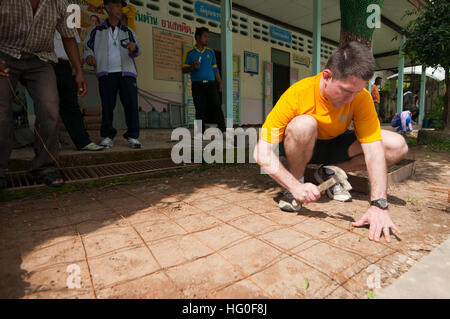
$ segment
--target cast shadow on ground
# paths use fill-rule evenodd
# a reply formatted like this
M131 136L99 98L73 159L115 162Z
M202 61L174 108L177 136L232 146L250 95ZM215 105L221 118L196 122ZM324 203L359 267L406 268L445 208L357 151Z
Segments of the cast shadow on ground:
M31 286L28 279L34 272L28 272L23 264L22 256L26 256L31 253L36 254L40 257L46 257L43 248L53 245L65 238L76 238L78 231L81 236L86 236L106 226L123 222L123 217L130 217L150 207L157 207L164 210L169 215L176 212L181 201L211 187L225 187L241 193L250 193L270 200L281 188L269 176L261 174L258 166L249 164L237 167L231 166L221 166L198 172L189 172L169 177L159 177L82 190L66 194L48 195L20 200L0 203L0 232L2 236L0 243L0 298L20 298L52 287L46 282L39 286ZM331 218L352 222L352 217L339 213L333 216L324 212L310 210L305 207L298 215L322 219ZM397 205L406 205L405 201L391 194L387 200ZM353 198L368 201L368 195L352 192ZM70 264L74 262L84 263L83 258L79 260L67 260L57 261L61 264ZM52 259L48 259L43 265L53 264ZM320 201L330 200L324 195ZM76 205L78 210L70 209ZM38 255L41 251L44 256ZM274 203L273 208L278 208Z

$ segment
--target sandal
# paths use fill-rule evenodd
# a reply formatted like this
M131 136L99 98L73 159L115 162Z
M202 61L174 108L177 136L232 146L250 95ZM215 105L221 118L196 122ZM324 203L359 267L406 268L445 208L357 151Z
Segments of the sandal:
M61 176L60 175L60 174L55 171L51 171L51 172L40 174L37 178L40 183L43 183L51 187L59 187L65 184L65 182ZM57 180L61 180L63 182L56 182Z

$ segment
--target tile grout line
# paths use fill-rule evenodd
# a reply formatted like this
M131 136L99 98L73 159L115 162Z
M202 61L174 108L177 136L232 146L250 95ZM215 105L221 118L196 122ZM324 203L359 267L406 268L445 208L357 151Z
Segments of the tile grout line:
M351 279L344 276L339 273L335 275L332 271L330 275L325 272L306 259L294 253L289 250L286 250L287 253L295 256L305 263L307 266L311 267L315 270L320 272L328 277L332 280L336 280L332 278L336 276L343 278L347 280L351 280ZM293 226L288 225L287 227L292 229L295 231L310 237L311 239L331 245L326 239L321 239L314 236L310 234L305 232L301 232L291 227ZM236 205L240 207L248 210L255 215L262 217L271 221L279 225L280 225L278 222L271 219L267 217L257 213L253 211L249 208L241 206L242 205ZM364 285L357 282L356 283L361 286L364 287ZM228 202L232 205L234 203ZM230 225L234 228L236 226ZM255 238L258 239L260 238Z
M141 235L130 222L126 220L121 213L115 211L115 209L111 207L102 201L98 200L95 196L91 195L91 197L105 207L106 207L112 211L112 213L118 216L128 224L128 225L135 233L142 242L160 269L157 271L161 271L168 280L173 283L176 288L176 286L174 282L173 282L172 278L170 278L166 272L165 268L163 268L145 241L142 237Z
M94 286L93 279L91 273L86 251L84 243L81 235L78 230L76 226L74 226L75 231L77 234L82 246L83 250L84 258L88 271L89 278L90 280L91 291L93 295L94 299L97 299L96 292ZM54 198L58 205L59 209L65 212L65 208L61 206L58 199L57 198L56 193L53 193ZM68 215L64 216L70 221L68 222L72 222L69 216Z
M363 258L369 256L376 258L384 258L377 255L370 254L364 255L364 252L363 252L335 243L328 241L334 237L330 236L329 238L319 238L310 234L306 232L300 231L292 227L296 225L287 225L287 227L298 233L309 236L310 237L321 242L323 242L335 247L339 247L340 248L356 254L363 257ZM278 222L267 217L262 214L255 212L251 209L238 204L234 204L236 205L247 210L256 215L269 220L278 224ZM330 222L324 221L349 233L353 233L353 232L343 227L334 224ZM346 233L340 233L339 236L345 234ZM387 246L390 249L396 251L396 250ZM385 260L388 262L392 262L393 261ZM338 237L336 235L334 238Z
M175 220L174 220L169 216L165 214L172 222L176 224L186 232L193 237L202 244L220 256L230 264L239 272L245 277L248 277L249 280L265 293L273 299L275 299L275 297L273 296L260 286L238 266L233 263L227 258L217 250L216 250L207 244L200 240L194 233L190 232L181 225ZM125 189L122 190L126 192L128 192L127 193L145 203L145 201L144 200ZM182 201L190 206L195 207L196 209L196 207L190 204L183 201ZM205 210L201 209L199 210L203 211Z

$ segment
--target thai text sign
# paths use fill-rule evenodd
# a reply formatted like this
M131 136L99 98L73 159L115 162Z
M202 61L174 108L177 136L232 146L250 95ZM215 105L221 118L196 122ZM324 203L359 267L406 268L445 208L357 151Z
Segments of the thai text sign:
M153 35L154 69L153 67L154 75L154 79L157 80L182 81L182 49L184 43L192 45L192 37L171 31L153 27Z

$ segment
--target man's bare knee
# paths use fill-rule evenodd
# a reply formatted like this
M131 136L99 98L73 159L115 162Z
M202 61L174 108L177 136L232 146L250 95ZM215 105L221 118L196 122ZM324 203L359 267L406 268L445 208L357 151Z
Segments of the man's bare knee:
M297 143L309 143L317 138L318 125L316 120L312 116L306 115L302 115L294 118L290 121L286 128L285 137L285 141L293 140Z
M390 134L386 136L383 132L383 142L385 149L385 155L388 165L392 165L402 160L407 154L409 149L407 144L404 138L399 134L394 133L389 131Z

